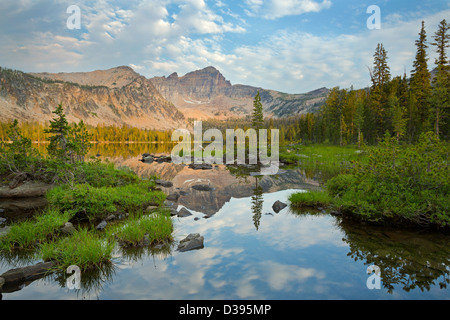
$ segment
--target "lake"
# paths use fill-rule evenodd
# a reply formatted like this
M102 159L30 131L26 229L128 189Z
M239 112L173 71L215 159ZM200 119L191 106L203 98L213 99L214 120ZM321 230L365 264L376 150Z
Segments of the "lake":
M288 207L276 213L272 207L277 200L288 204L288 196L295 192L319 189L327 173L319 170L306 171L299 167L280 170L279 175L259 178L231 171L226 166L215 166L213 170L194 170L182 165L167 163L146 164L139 161L141 153L167 152L167 146L136 144L131 146L121 145L95 146L91 154L120 166L127 166L143 177L157 176L173 182L173 187L164 189L166 193L183 192L178 202L167 203L177 209L186 208L193 214L185 218L173 218L175 242L171 248L144 248L129 250L117 249L111 269L92 274L82 274L82 290L69 290L60 275L52 275L3 293L3 300L26 299L94 299L210 300L214 299L235 300L380 299L450 299L450 236L422 231L403 231L360 224L349 224L323 211L311 212L294 212ZM191 233L198 233L204 237L204 248L186 252L176 251L178 242ZM16 267L30 265L38 262L28 255L22 258L2 255L0 259L0 274ZM380 288L368 289L377 283L374 274L368 274L367 270L372 264L380 268ZM211 191L197 191L190 187L201 183L213 187Z

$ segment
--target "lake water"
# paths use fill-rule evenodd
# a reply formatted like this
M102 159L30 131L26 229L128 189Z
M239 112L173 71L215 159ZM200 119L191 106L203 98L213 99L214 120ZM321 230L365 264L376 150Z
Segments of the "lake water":
M450 236L424 232L402 231L344 223L338 218L322 212L294 212L288 207L276 214L271 206L278 200L287 203L289 195L295 192L312 190L320 187L320 172L309 173L299 168L283 170L275 177L237 177L222 165L211 170L199 171L167 163L144 164L138 161L140 154L150 151L146 145L108 157L109 161L130 167L143 177L157 175L174 183L174 187L164 190L169 194L176 191L186 191L174 205L177 209L186 208L194 215L186 218L174 218L175 242L172 248L161 250L143 248L125 252L118 250L115 255L113 268L99 275L82 275L82 290L69 290L60 276L55 275L32 282L13 292L3 293L3 299L148 299L157 300L240 299L263 300L353 299L450 299ZM204 238L204 249L185 252L176 251L177 243L191 233L200 233ZM19 265L28 265L40 261L13 259L2 256L0 274ZM375 274L368 274L367 269L374 264L381 270L380 289L369 290L366 281ZM191 186L199 183L212 185L213 191L194 191ZM108 155L103 151L95 150L103 157Z

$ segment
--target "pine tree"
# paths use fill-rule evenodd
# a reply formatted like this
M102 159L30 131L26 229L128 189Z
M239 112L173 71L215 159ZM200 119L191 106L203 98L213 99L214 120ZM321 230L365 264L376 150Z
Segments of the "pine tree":
M263 107L261 101L261 97L259 91L258 91L254 99L253 105L252 122L252 128L256 130L258 134L260 132L258 131L264 127L264 122Z
M429 118L430 120L430 107L431 85L431 75L428 69L428 58L426 49L428 48L427 43L427 37L425 29L425 22L422 20L422 27L419 34L419 38L416 42L417 51L415 60L413 64L414 68L412 71L411 80L411 91L415 98L417 105L418 117L416 123L413 125L417 127L418 135L422 132L427 131L430 127Z
M387 52L384 47L380 42L377 46L376 51L374 55L374 68L371 74L373 89L379 86L383 86L389 82L391 76L389 67L387 63L388 58L387 56Z
M447 124L441 120L445 119L450 107L450 81L448 61L446 49L450 47L450 35L448 32L450 28L445 19L440 22L439 28L434 37L435 42L431 44L436 46L436 52L438 53L438 57L435 62L437 66L437 72L433 82L431 104L432 114L436 135L440 135L441 131L440 128Z
M50 143L47 149L50 156L65 163L69 161L70 157L68 153L68 140L70 128L61 104L59 104L53 113L57 116L52 120L50 120L50 127L43 132L53 134L50 138Z

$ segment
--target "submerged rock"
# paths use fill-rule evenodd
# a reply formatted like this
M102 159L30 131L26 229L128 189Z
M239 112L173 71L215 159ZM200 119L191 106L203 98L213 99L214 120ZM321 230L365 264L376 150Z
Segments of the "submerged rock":
M178 247L178 251L183 252L194 250L198 250L204 248L204 237L200 236L201 235L197 233L195 234L191 234L187 237L185 239L181 240L179 245Z
M213 168L214 167L210 164L190 164L189 167L190 169L197 170L212 170Z
M214 189L211 186L207 185L195 185L191 187L193 188L192 189L199 191L210 191Z

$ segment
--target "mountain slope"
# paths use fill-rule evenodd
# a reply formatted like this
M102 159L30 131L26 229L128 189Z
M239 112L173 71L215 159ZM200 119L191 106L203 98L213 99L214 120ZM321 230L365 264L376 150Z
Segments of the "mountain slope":
M305 94L288 94L245 85L233 85L214 67L207 68L189 73L180 78L176 72L167 77L157 77L150 79L155 87L166 99L174 104L187 118L206 119L210 118L221 119L232 117L241 117L251 114L253 107L253 100L258 91L260 91L262 103L266 116L282 117L316 111L324 102L329 90L324 88Z
M77 121L81 119L86 123L93 125L101 124L110 125L127 125L140 128L163 130L178 128L185 126L185 118L173 104L164 99L149 80L127 67L119 67L107 70L81 73L66 73L52 74L48 73L32 74L0 68L0 111L3 120L17 119L23 121L29 121L33 120L44 121L50 120L53 116L52 112L60 102L64 107L68 121Z

